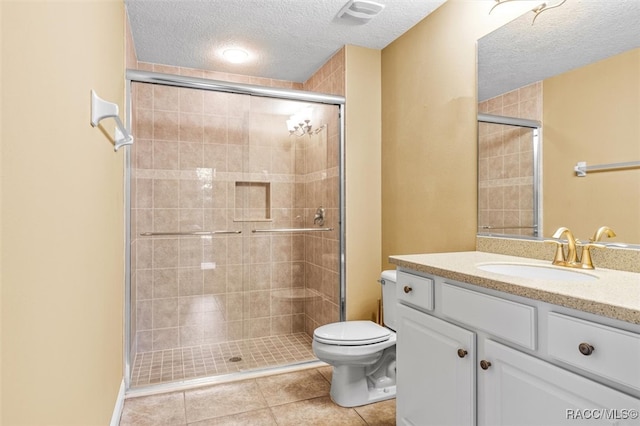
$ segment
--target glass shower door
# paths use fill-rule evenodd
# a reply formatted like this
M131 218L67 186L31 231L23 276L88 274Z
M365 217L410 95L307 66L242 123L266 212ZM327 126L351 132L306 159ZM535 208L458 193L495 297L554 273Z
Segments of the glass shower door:
M316 326L339 319L340 280L339 245L338 107L231 93L135 82L132 86L132 121L136 142L131 149L131 387L144 386L315 360L311 347L311 334ZM299 136L289 134L285 120L299 109L311 107L319 124L310 133ZM324 231L313 221L320 206L324 212Z

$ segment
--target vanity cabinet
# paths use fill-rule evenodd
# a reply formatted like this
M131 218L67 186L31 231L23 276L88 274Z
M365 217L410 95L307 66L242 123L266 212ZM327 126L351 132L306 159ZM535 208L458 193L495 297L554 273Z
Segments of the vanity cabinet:
M396 410L398 425L430 425L483 426L604 424L638 425L640 406L640 334L568 315L567 310L546 303L501 293L435 276L403 270L398 272L397 382ZM421 297L412 300L411 293ZM422 283L427 286L415 291Z
M398 320L397 355L397 378L396 405L398 425L416 425L453 426L472 425L475 414L475 334L467 330L404 305L398 305Z
M485 370L480 370L478 381L478 391L483 397L483 404L478 410L478 425L496 426L580 424L579 419L591 424L638 425L640 421L631 410L640 408L639 401L623 393L524 353L488 339L484 346L483 360L492 364ZM598 422L585 417L608 417L612 420L608 422L601 418Z

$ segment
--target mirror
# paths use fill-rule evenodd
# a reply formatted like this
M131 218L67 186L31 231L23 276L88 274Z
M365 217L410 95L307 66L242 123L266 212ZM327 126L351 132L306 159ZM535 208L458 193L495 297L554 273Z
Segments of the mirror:
M568 0L562 5L540 15L532 26L533 13L528 13L480 39L478 43L478 113L521 118L541 122L540 233L536 236L524 230L530 225L522 220L510 229L496 230L495 234L549 238L559 226L568 226L582 241L592 237L598 227L606 224L616 231L617 237L607 242L640 245L640 119L640 19L640 0L602 1ZM523 146L531 137L515 136L508 143L505 134L521 130L502 130L501 145L495 152L514 155L519 152L520 161L511 161L521 169L528 166L522 161L522 157L532 157ZM487 182L479 182L479 227L485 223L480 203L490 204L481 197L482 186L487 186ZM492 163L482 161L488 154L479 152L479 177ZM587 174L581 177L574 169L581 162L587 162ZM508 190L500 194L504 206L515 199ZM484 123L479 123L479 149L482 150L482 134ZM535 192L534 177L526 177ZM520 216L535 215L535 210L529 213L521 211ZM504 221L503 226L515 224ZM526 178L512 173L521 180ZM596 170L600 166L612 166Z

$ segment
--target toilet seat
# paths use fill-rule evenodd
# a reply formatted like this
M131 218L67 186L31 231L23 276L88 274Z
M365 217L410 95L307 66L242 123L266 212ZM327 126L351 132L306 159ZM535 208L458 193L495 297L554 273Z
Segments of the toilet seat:
M317 342L330 345L349 346L356 346L373 344L383 342L389 340L391 334L390 330L371 321L347 321L328 324L317 328L314 332L314 338Z

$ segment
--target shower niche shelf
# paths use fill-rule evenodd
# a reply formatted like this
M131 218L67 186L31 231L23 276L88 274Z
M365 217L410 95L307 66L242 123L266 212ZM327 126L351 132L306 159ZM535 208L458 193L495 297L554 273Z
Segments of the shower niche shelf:
M271 186L270 182L235 181L235 198L234 221L239 222L272 221L271 212Z

